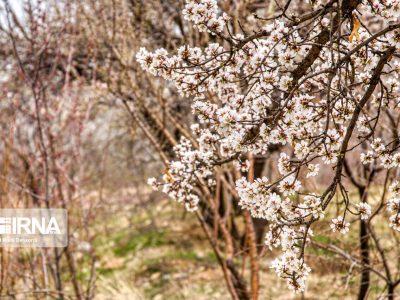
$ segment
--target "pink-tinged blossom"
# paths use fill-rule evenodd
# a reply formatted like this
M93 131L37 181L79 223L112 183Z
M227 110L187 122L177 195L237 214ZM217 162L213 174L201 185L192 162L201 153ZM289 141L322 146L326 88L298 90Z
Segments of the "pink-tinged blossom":
M335 232L337 231L343 234L347 234L348 233L350 224L344 220L342 216L338 216L337 218L332 219L332 222L330 226L333 232Z
M362 203L358 203L356 206L360 215L361 220L368 220L371 215L371 206L368 204L364 202L360 202Z

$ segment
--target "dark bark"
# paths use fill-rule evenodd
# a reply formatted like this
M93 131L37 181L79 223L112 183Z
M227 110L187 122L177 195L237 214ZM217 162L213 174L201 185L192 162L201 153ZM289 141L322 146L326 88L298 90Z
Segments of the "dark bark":
M315 43L310 50L307 55L304 59L292 73L293 78L292 85L295 86L300 78L303 77L314 62L318 57L325 44L330 40L332 34L334 34L338 29L341 21L338 14L334 18L332 27L327 27L320 32L316 39ZM356 8L361 1L357 0L350 0L342 2L342 17L346 18L350 17L352 13Z
M234 264L231 260L226 260L226 264L231 273L234 286L236 292L240 300L250 300L250 296L248 291L247 288L247 283L237 270Z
M360 247L361 261L364 266L369 265L370 261L369 256L369 238L367 224L365 220L361 220L360 225L359 240L360 238ZM361 274L360 284L359 288L358 299L361 300L367 299L368 292L370 284L370 270L366 267L362 267Z
M393 284L389 284L388 287L387 299L389 300L393 300L395 299L395 295L394 292L395 286Z
M362 300L367 299L370 285L370 271L368 267L367 267L370 263L370 259L369 255L370 251L369 242L370 237L369 237L367 220L360 220L359 240L360 246L360 253L362 265L360 283L358 295L358 300ZM359 193L361 202L367 202L368 192L367 188L363 186L359 186Z

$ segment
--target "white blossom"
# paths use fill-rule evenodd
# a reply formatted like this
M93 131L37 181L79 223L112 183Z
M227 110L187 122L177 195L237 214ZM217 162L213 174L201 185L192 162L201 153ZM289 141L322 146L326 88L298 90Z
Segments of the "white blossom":
M338 216L337 218L332 219L332 222L330 226L333 232L339 231L340 233L345 234L349 231L349 226L350 224L344 220L342 216Z
M371 206L368 204L364 202L360 202L362 203L358 203L357 206L358 211L360 214L361 221L362 220L366 220L370 217L371 213Z

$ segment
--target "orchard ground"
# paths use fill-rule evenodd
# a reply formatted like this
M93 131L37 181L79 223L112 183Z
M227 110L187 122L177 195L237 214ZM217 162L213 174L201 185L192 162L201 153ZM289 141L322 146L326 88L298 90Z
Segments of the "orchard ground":
M97 288L100 293L98 299L181 299L225 299L229 298L221 270L214 255L194 216L184 211L182 207L160 194L153 194L143 199L124 204L126 210L107 214L109 219L101 224L95 229L103 232L95 242L95 248L100 260L97 264L98 270ZM295 296L287 288L286 283L278 278L268 265L277 253L267 250L261 262L261 281L260 299L354 299L357 294L359 279L359 270L356 264L331 251L313 246L308 249L307 260L313 270L306 292L302 295ZM357 259L357 230L358 223L351 223L350 232L346 235L332 233L329 227L330 218L329 214L314 231L313 241L322 245L338 246ZM370 299L383 298L385 286L378 285L377 278L372 274L369 295ZM392 231L384 221L379 229L386 235L393 235ZM250 274L243 274L248 279ZM374 262L374 255L370 261ZM393 247L388 244L384 247Z

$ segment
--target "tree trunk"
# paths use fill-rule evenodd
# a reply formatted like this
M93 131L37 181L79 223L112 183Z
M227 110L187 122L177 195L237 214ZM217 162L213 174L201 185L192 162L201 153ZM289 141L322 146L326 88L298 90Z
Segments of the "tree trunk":
M368 265L370 261L369 256L369 242L368 244L369 239L367 225L365 221L361 219L360 226L360 230L359 234L360 246L361 259L363 266ZM362 300L367 299L368 292L370 283L370 270L366 267L362 267L361 274L360 284L358 296L358 300Z
M370 271L367 266L370 264L369 252L369 242L368 225L366 220L360 220L359 241L360 245L360 249L361 261L363 265L361 271L361 276L358 296L358 300L362 300L367 299L368 292L370 284ZM359 191L361 202L367 202L368 193L366 188L360 188Z
M394 286L393 284L389 284L388 286L388 290L387 299L389 300L393 300L395 299L394 294Z

